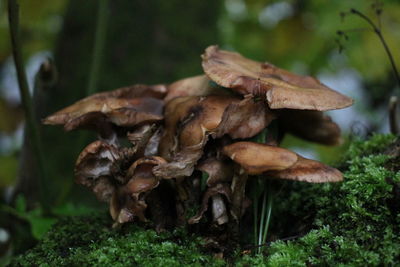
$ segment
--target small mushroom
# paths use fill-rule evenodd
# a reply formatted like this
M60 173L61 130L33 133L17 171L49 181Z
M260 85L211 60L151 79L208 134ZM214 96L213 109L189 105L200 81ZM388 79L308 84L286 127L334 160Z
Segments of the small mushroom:
M197 164L196 169L201 171L207 173L208 177L206 183L208 188L203 195L201 207L197 214L188 220L189 224L198 223L208 209L210 198L211 200L211 204L213 221L220 225L227 223L229 218L223 195L229 202L231 197L231 191L229 185L233 176L233 171L232 164L223 159L219 159L215 157L207 158Z
M134 162L127 172L127 178L128 182L123 186L119 187L119 189L114 192L110 206L110 213L113 219L118 223L125 223L133 220L137 218L141 221L146 221L145 212L147 205L145 199L148 193L159 185L159 179L153 175L152 168L157 165L165 163L164 159L160 157L144 157Z
M232 194L230 187L226 184L218 184L215 186L207 189L202 199L201 207L195 216L194 216L188 220L188 224L194 224L199 222L205 213L208 209L209 200L212 200L211 206L212 204L212 209L214 220L219 225L226 223L228 218L227 219L226 208L223 201L220 197L221 195L225 196L229 203L231 202Z
M217 185L217 184L230 182L232 180L233 172L232 164L230 164L225 160L212 157L213 158L208 158L204 160L203 160L196 165L196 169L203 172L207 173L208 177L206 183L208 187L212 187Z
M159 179L153 175L152 169L153 167L167 162L163 158L155 156L151 157L145 157L138 160L134 162L127 172L127 176L129 180L126 186L128 190L131 194L135 194L149 191L156 187L159 183Z
M296 163L297 159L297 155L294 153L286 149L267 145L250 142L237 142L223 148L223 153L230 158L240 166L240 168L235 175L232 184L232 207L231 212L233 217L238 221L243 213L243 204L245 197L245 189L248 177L248 175L255 175L260 174L269 170L282 170L288 168Z
M91 189L99 200L107 202L110 200L115 189L114 180L114 176L119 172L118 162L120 159L120 155L118 149L111 145L99 140L88 145L80 154L75 165L75 181L79 184L83 185Z
M244 196L245 186L248 178L247 174L255 175L265 174L266 177L295 180L316 183L341 181L343 178L340 171L313 160L306 159L286 149L250 142L237 142L223 148L223 153L228 156L234 161L242 167L233 181L232 214L238 221L242 213L241 207Z
M216 46L209 46L202 56L203 60L202 65L204 71L211 80L224 87L230 88L243 95L251 94L266 99L270 109L280 109L284 108L293 109L316 110L323 111L348 107L354 103L352 99L333 90L323 84L313 77L307 76L302 76L294 74L268 63L262 63L248 59L237 53L221 50Z

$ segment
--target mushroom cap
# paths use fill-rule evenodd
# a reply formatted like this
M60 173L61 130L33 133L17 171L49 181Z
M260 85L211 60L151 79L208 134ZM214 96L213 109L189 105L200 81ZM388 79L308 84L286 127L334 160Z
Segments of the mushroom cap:
M193 173L194 166L201 157L203 153L203 149L208 139L209 134L220 124L224 111L229 104L240 101L239 97L227 96L217 96L216 95L203 97L188 97L176 98L167 103L165 124L166 126L164 134L160 143L160 151L162 156L171 162L153 168L156 175L165 179L189 176ZM169 119L168 115L171 111L175 111Z
M160 141L159 148L160 156L170 161L172 157L178 149L178 138L176 137L180 123L184 118L188 116L188 112L191 107L195 105L198 101L198 97L178 97L180 98L175 98L168 102L165 107L165 113L164 111L165 120L164 122L165 128Z
M135 217L142 221L146 221L145 215L145 211L147 207L147 204L145 200L148 193L159 185L159 179L155 177L152 171L153 167L166 162L162 157L147 157L141 158L135 161L128 170L126 174L128 181L125 185L119 187L113 194L110 204L110 213L113 219L119 223L123 223L133 221Z
M158 186L159 182L159 179L155 177L152 171L153 167L167 162L161 157L154 156L152 157L147 157L141 158L134 162L128 170L126 175L129 177L129 181L126 186L128 191L132 194L140 193L149 191Z
M210 158L208 158L202 161L197 164L196 169L207 173L208 175L207 184L210 188L211 187L218 185L216 184L229 182L231 181L233 176L233 172L232 163L221 159L218 159L214 157Z
M167 86L168 93L164 99L165 102L168 102L173 99L178 97L191 96L196 96L219 95L229 95L230 92L221 88L217 88L216 86L212 86L209 78L205 75L200 75L191 77L179 80Z
M302 76L294 74L268 63L262 63L248 59L237 53L220 50L217 46L209 46L202 56L203 60L202 65L205 72L209 78L221 86L230 88L244 95L251 94L265 98L268 104L271 109L283 109L281 108L312 110L317 110L321 111L344 108L352 105L353 100L331 89L312 77L308 76Z
M267 171L274 170L282 170L286 169L295 164L298 158L295 153L283 148L277 147L251 142L237 142L226 146L223 149L223 153L229 157L243 168L245 172L251 175L255 175L263 173Z
M136 194L132 195L126 190L126 186L123 186L114 191L110 202L109 209L110 214L114 221L120 224L133 221L137 218L143 222L147 221L144 213L147 207L146 202Z
M288 168L283 170L269 171L265 174L273 178L286 179L306 182L313 183L338 182L343 180L343 176L340 171L332 167L326 165L320 162L313 160L304 158L298 155L298 160L295 164Z
M278 120L279 124L283 131L286 131L292 134L309 141L318 143L326 145L336 145L340 144L342 140L340 134L341 132L339 127L329 116L325 115L321 112L317 111L297 110L281 110L278 115L279 119Z
M160 142L160 155L167 159L171 159L171 156L182 148L195 146L201 144L205 137L207 131L213 131L220 123L225 110L228 105L240 101L239 97L227 96L216 96L215 95L205 97L193 96L176 98L168 102L165 109L165 130Z
M231 104L239 101L238 97L220 96L208 96L199 98L197 105L194 106L189 109L186 119L181 125L182 129L179 136L179 143L181 147L188 147L197 145L201 143L205 137L205 133L212 131L218 127L221 122L225 109Z
M101 128L101 125L106 122L110 122L118 126L129 127L142 123L158 121L163 119L162 113L163 105L163 101L155 98L146 97L125 99L123 98L98 98L89 97L89 98L80 100L74 104L55 113L42 120L44 124L57 125L62 124L64 125L64 129L68 131L80 128Z
M269 125L276 116L262 101L256 101L252 98L247 96L241 101L232 103L225 109L220 123L216 129L212 131L212 136L215 138L219 138L226 134L227 134L234 139L241 138L243 139L252 137L256 135Z
M79 155L75 165L75 181L79 184L83 185L91 189L95 194L99 200L105 201L109 201L114 190L115 189L111 178L116 170L117 168L117 163L120 158L117 148L104 142L99 140L88 145Z

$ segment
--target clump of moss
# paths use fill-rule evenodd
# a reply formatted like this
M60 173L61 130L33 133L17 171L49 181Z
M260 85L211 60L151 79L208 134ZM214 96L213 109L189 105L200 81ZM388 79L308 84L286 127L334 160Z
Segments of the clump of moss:
M399 198L400 172L393 165L400 162L395 153L386 154L387 149L395 140L394 136L376 135L367 141L354 141L344 157L341 165L345 178L344 182L335 184L319 184L313 185L298 183L290 183L282 193L277 196L273 231L271 237L283 238L292 235L297 235L293 240L272 242L261 255L247 255L228 260L238 266L335 266L339 265L354 266L378 266L400 264L400 211L394 200ZM157 234L152 230L146 230L136 225L129 225L119 230L111 230L109 226L110 222L106 216L91 217L65 218L54 227L39 245L24 255L14 259L11 266L67 266L71 265L112 266L181 266L185 265L196 266L221 266L227 263L221 260L217 260L204 250L202 240L182 230Z
M214 258L202 251L202 242L199 238L189 235L186 231L179 229L172 232L163 232L158 234L153 230L146 230L136 225L128 225L119 230L110 228L110 219L105 216L94 215L96 216L72 217L65 218L55 225L42 241L34 248L24 255L17 257L12 261L11 266L131 266L202 266L206 265L213 266L222 266L223 262Z
M395 142L395 137L388 135L376 135L367 141L354 141L345 156L342 165L345 179L343 183L306 186L299 183L293 185L290 191L283 195L277 200L280 212L278 216L280 221L285 220L285 211L300 221L307 222L308 232L303 236L294 240L286 242L281 241L273 242L270 247L265 249L266 255L254 257L247 256L241 260L243 265L259 265L266 262L270 266L306 266L310 265L325 266L335 266L342 264L349 266L371 266L399 264L400 260L400 215L398 210L394 210L391 200L396 197L394 187L400 184L400 173L388 169L384 165L389 161L394 161L391 157L383 153L391 143Z

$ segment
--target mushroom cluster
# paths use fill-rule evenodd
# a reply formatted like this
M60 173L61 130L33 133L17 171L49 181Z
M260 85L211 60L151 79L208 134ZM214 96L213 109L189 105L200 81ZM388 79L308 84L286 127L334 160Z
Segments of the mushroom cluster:
M133 221L152 221L158 229L173 226L203 222L221 226L230 222L237 224L251 203L246 194L246 185L249 177L261 175L270 179L286 179L313 183L334 182L343 180L340 171L316 161L304 158L293 152L278 146L286 132L310 141L328 145L340 144L340 129L323 111L347 107L353 103L351 99L329 88L314 78L294 74L268 63L261 63L246 58L237 53L221 50L216 46L209 46L202 56L202 66L205 74L180 80L168 85L136 85L90 96L44 119L44 124L63 125L65 130L88 129L97 131L99 139L86 147L78 157L75 167L76 182L90 188L100 201L109 202L110 214L117 225Z

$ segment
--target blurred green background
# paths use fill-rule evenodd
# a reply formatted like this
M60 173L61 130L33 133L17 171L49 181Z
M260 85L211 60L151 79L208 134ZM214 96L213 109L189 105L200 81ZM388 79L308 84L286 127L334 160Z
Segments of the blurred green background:
M400 3L396 0L383 0L382 15L376 16L375 9L371 7L377 1L357 0L272 1L260 0L168 0L115 0L107 2L105 46L102 51L96 90L103 91L137 83L168 83L178 79L202 73L200 55L208 45L219 44L223 49L235 50L252 59L266 61L300 74L314 75L331 87L355 99L355 106L344 110L329 113L341 126L345 136L354 135L365 136L374 131L388 132L387 103L391 95L398 95L399 88L393 75L389 60L377 36L370 29L365 21L354 15L339 16L341 12L347 12L352 8L359 10L379 24L396 62L400 62ZM99 1L93 0L80 1L76 0L20 0L20 32L26 69L31 89L40 64L48 58L53 59L58 75L55 85L40 87L35 101L38 120L86 95L93 54L97 12ZM23 125L24 120L12 58L8 28L6 1L0 1L0 192L1 196L0 223L0 240L9 240L11 236L26 235L38 239L54 219L46 219L36 204L38 199L37 172L35 157L29 149L29 142L24 142ZM50 193L46 197L56 209L56 214L80 214L100 206L87 190L73 184L73 164L80 151L93 137L81 132L65 133L62 128L41 126ZM289 136L283 142L305 156L316 158L328 163L337 161L346 147L347 137L342 147L331 148L308 143ZM14 252L22 251L32 245L33 241L23 244L13 243ZM0 255L9 251L10 246L0 245ZM339 38L337 30L347 31L347 38Z

